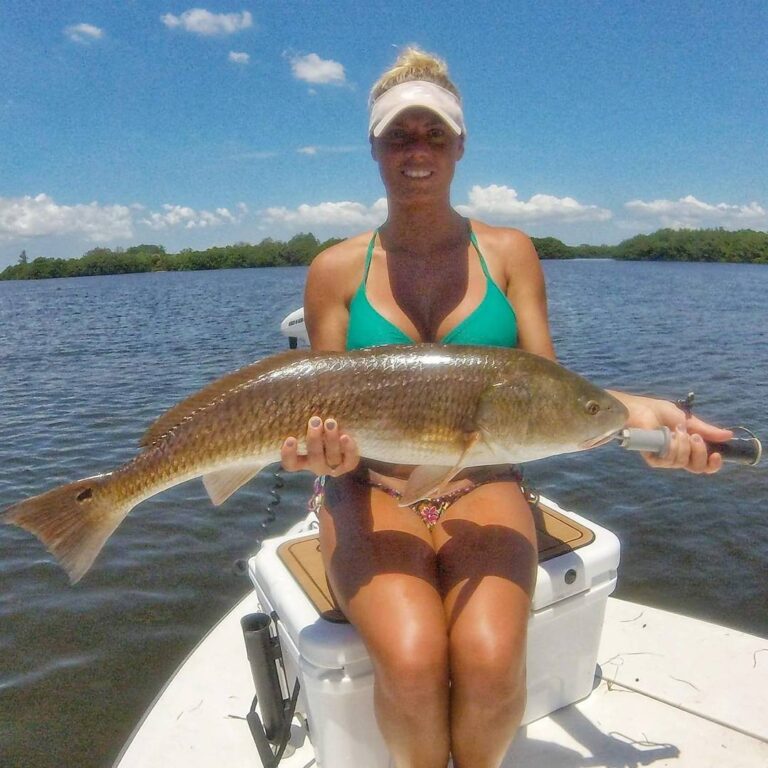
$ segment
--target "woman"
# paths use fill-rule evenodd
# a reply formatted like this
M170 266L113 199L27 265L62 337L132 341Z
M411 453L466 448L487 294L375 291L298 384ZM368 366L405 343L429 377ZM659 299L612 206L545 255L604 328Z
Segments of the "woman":
M362 635L374 663L376 717L398 768L445 768L451 753L456 768L499 767L524 712L526 629L536 572L537 552L535 528L514 467L467 470L452 482L441 498L402 508L396 501L412 468L361 462L353 439L341 433L331 414L317 414L308 424L306 457L298 455L293 437L283 445L283 464L287 470L307 469L330 478L319 513L321 545L330 583L345 614ZM340 350L391 343L443 342L514 346L554 360L555 356L548 324L544 279L534 246L521 231L465 220L450 204L450 187L456 164L464 154L465 130L459 95L442 60L410 48L372 88L370 131L371 152L387 192L388 218L378 230L350 238L318 255L310 267L305 292L305 318L314 350ZM695 472L713 472L720 468L720 456L708 455L704 440L726 440L732 435L686 415L669 402L615 393L630 409L630 425L650 428L665 424L676 431L668 457L646 459L655 466L680 467Z

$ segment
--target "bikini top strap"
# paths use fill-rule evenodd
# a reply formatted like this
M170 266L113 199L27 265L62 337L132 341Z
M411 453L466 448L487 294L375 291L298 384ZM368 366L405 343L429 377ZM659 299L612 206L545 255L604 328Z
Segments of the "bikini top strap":
M492 280L491 276L484 258L479 246L476 236L473 230L470 230L470 238L471 242L475 249L478 255L480 261L481 267L487 279Z
M364 273L362 283L366 284L371 263L376 239L379 233L379 229L377 227L374 231L368 246L364 268Z

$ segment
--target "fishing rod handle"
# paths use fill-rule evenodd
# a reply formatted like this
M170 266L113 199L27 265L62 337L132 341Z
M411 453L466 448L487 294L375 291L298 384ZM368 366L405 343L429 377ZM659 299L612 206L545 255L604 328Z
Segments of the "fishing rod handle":
M748 434L744 437L736 437L724 442L707 442L707 448L710 453L716 452L720 454L724 462L737 463L753 466L760 461L762 454L762 446L760 440L753 434L744 428L740 428ZM629 450L640 451L654 453L661 457L665 456L669 449L671 442L672 433L666 426L655 429L626 428L620 432L619 439L621 446Z

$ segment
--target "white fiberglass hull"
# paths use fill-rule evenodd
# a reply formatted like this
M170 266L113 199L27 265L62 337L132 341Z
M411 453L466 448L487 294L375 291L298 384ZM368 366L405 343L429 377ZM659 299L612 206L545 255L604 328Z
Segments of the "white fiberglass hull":
M609 598L594 689L588 698L521 728L505 761L504 768L537 768L623 766L654 764L690 768L763 768L768 762L768 640L649 607ZM245 718L253 697L253 684L239 623L242 616L260 609L254 592L245 597L203 640L165 686L115 763L115 768L165 768L169 766L247 768L261 765ZM291 744L280 768L309 768L317 763L303 720L294 719Z

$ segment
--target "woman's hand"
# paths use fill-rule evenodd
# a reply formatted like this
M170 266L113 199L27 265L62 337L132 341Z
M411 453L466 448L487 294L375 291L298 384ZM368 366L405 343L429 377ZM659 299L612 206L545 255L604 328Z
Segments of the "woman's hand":
M669 452L663 457L648 453L642 454L650 466L660 468L680 468L693 473L715 473L722 467L722 459L719 453L708 453L706 442L725 442L733 437L733 433L729 430L717 427L691 415L669 401L623 393L611 392L626 405L629 411L628 427L637 427L645 429L652 429L666 426L671 430L672 436Z
M294 436L286 439L281 449L281 462L286 471L308 470L318 475L329 475L335 478L356 468L360 460L357 444L349 435L340 434L337 422L330 417L324 421L316 416L311 418L308 424L306 436L307 455L298 454L298 442Z

